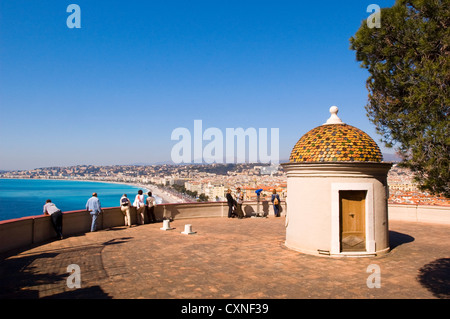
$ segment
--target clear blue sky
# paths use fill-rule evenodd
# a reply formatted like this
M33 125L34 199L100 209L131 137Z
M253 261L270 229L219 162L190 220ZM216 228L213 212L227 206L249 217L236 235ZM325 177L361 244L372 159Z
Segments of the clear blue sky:
M382 146L373 126L366 116L367 91L364 84L369 74L356 63L355 52L349 49L349 39L370 14L365 9L374 2L381 7L391 7L395 0L307 1L221 0L191 1L95 1L91 0L49 1L0 0L0 168L5 170L85 164L107 165L116 164L151 163L170 160L170 152L176 141L171 141L171 132L179 126L193 131L194 119L203 120L203 128L216 127L225 132L225 128L280 128L280 159L288 159L291 149L303 134L328 120L330 106L337 105L342 120L367 132ZM77 3L81 9L81 29L67 28L67 5Z

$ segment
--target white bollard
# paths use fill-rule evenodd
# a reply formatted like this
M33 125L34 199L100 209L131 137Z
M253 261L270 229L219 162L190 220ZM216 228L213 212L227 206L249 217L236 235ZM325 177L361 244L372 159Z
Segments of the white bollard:
M190 224L186 224L185 227L184 233L183 231L182 234L187 234L185 235L194 234L197 232L193 232L192 229L192 225Z
M163 220L163 227L159 229L164 230L171 230L175 228L171 228L170 225L170 220L166 219L167 220Z

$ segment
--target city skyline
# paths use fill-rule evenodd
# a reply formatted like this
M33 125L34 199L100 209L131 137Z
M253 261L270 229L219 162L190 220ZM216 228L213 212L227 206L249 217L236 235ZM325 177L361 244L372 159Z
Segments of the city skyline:
M154 165L115 165L107 166L81 165L66 167L56 167L38 168L31 170L0 172L0 178L15 179L69 180L107 182L131 184L140 187L159 187L163 185L169 185L169 193L171 189L171 199L180 202L191 202L193 198L180 193L181 189L199 194L203 194L210 200L225 200L225 195L228 187L234 192L238 186L244 191L246 200L256 200L255 190L263 188L263 199L270 195L272 190L276 188L282 199L286 196L287 181L285 173L282 168L265 165L243 163L241 164L204 164ZM421 191L414 179L411 171L394 164L388 174L387 181L389 188L389 203L441 206L450 206L450 200L442 196L430 194L426 191ZM179 186L172 189L172 186Z
M173 131L182 127L194 132L194 121L201 120L205 128L216 128L224 132L229 128L279 129L279 160L287 160L294 145L302 135L328 120L330 105L339 106L339 117L346 123L357 127L369 134L386 154L395 152L385 148L366 115L367 91L365 85L368 73L360 68L350 47L349 39L371 14L367 9L374 1L345 1L347 2L251 1L240 2L182 1L133 3L122 1L97 2L87 1L72 1L80 7L80 28L69 28L69 2L51 1L40 3L24 1L0 1L0 119L0 170L24 170L42 167L82 165L151 164L171 161L171 151L176 143L171 137ZM380 0L375 3L383 8L392 6L395 1Z

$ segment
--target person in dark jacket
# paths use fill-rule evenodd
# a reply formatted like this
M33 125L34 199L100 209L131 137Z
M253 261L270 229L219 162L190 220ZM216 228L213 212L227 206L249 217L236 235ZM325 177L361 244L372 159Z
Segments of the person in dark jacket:
M226 197L229 209L228 212L228 218L230 218L234 217L235 213L234 215L233 209L235 208L235 200L232 196L231 193L231 189L228 189L227 192Z

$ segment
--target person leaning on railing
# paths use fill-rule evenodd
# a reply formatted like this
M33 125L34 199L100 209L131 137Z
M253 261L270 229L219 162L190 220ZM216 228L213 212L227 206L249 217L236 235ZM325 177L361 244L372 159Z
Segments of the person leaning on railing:
M43 211L44 215L49 215L51 218L52 224L55 231L56 232L59 239L63 239L62 230L62 218L63 218L61 210L53 203L52 203L50 199L47 199L45 204L43 208Z

